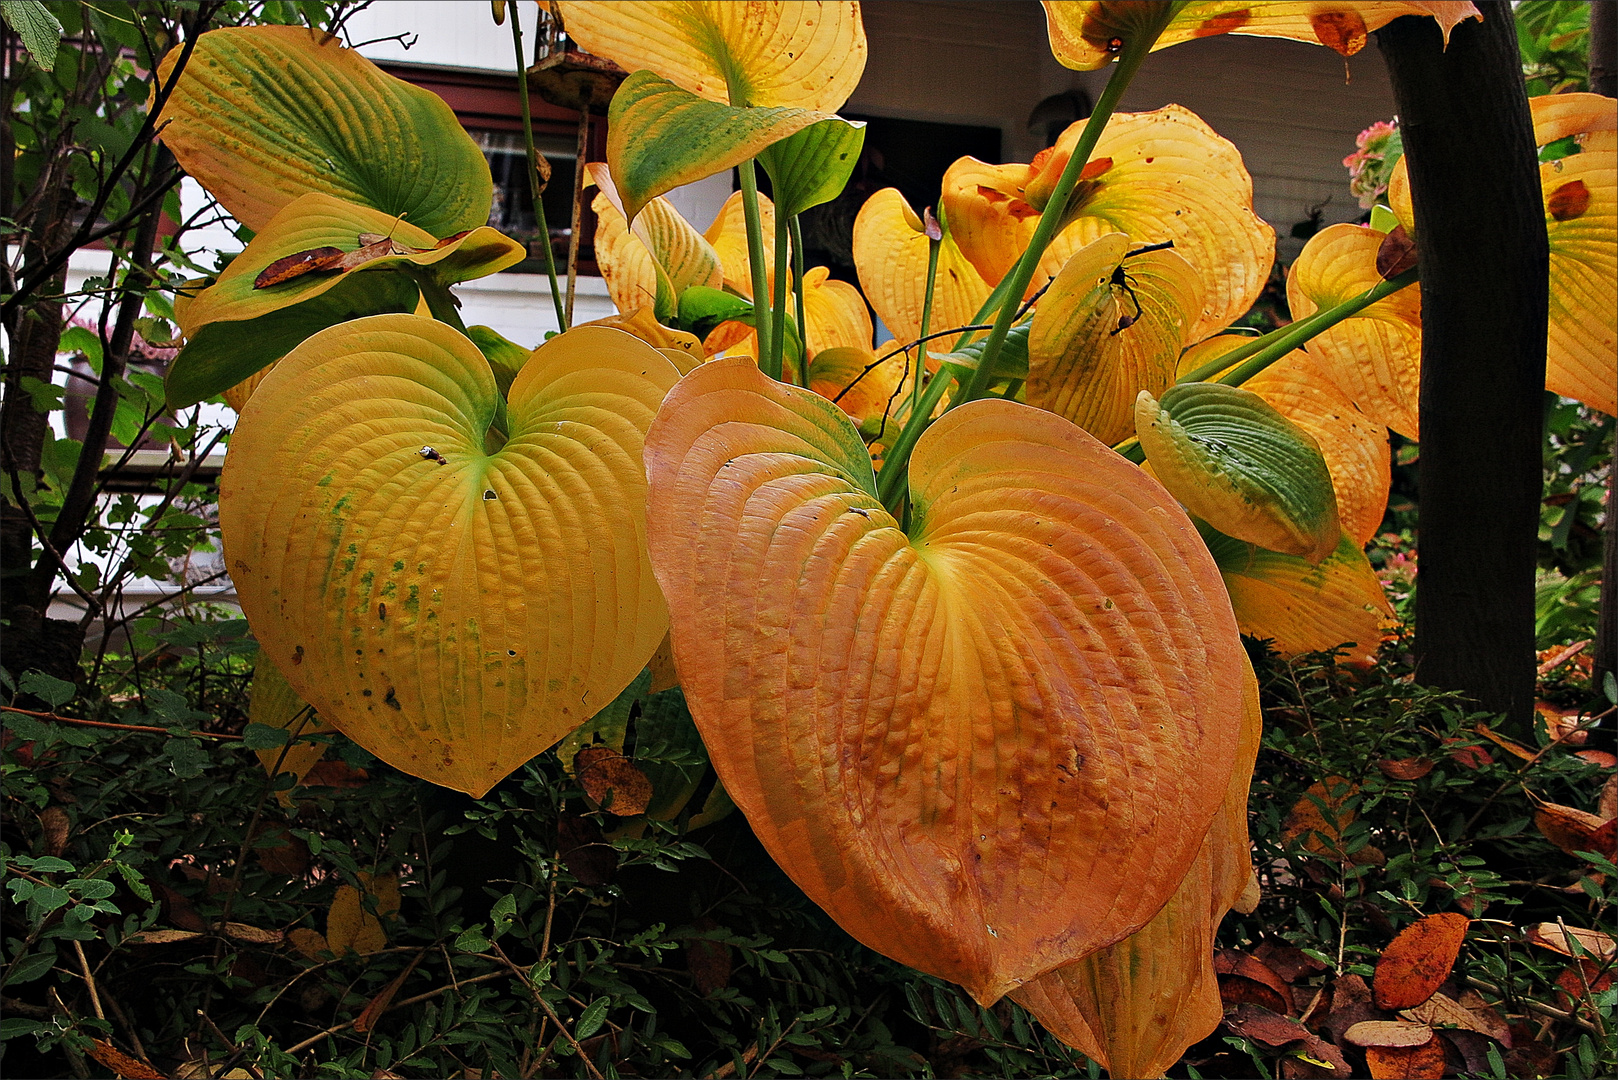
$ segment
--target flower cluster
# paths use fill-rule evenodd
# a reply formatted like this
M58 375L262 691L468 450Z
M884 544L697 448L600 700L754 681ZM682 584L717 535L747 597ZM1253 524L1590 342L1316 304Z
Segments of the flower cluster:
M1387 190L1388 182L1394 167L1402 155L1402 139L1395 121L1378 121L1356 136L1356 151L1342 160L1350 174L1350 191L1358 197L1361 208L1369 209L1375 204L1377 197Z

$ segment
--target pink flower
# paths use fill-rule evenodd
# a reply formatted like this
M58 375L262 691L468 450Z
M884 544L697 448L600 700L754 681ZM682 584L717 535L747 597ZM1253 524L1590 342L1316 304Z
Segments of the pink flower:
M1395 122L1378 121L1356 136L1356 151L1343 159L1343 163L1350 173L1350 190L1358 199L1362 208L1371 209L1379 195L1386 191L1388 180L1396 163L1402 155L1402 140Z

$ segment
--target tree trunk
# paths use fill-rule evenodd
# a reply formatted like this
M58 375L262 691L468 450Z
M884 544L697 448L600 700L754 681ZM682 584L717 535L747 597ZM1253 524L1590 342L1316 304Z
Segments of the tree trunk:
M1378 34L1393 85L1410 174L1420 263L1423 316L1420 405L1419 564L1416 603L1417 678L1427 684L1463 691L1487 710L1506 713L1520 735L1530 731L1535 689L1534 588L1539 515L1548 292L1548 248L1536 152L1510 5L1502 0L1484 0L1484 22L1466 21L1454 28L1447 51L1433 19L1401 17Z
M1598 627L1593 660L1592 689L1598 698L1602 695L1605 678L1609 674L1618 675L1618 452L1614 462L1609 462L1604 533L1603 565ZM1592 6L1590 26L1589 77L1591 92L1618 98L1618 3L1597 3ZM1610 748L1613 742L1613 725L1607 724L1604 742Z

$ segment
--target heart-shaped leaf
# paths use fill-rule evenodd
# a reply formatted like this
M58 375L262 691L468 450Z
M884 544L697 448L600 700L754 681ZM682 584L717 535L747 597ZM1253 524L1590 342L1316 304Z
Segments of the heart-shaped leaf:
M585 167L600 191L591 203L598 220L595 244L597 259L615 305L624 313L650 306L658 318L673 319L678 309L680 296L693 285L716 289L723 281L723 268L714 249L665 198L651 199L630 226L624 215L621 199L606 165L593 162Z
M1407 287L1375 303L1309 340L1307 353L1321 364L1332 380L1369 418L1413 439L1418 437L1418 399L1420 376L1420 289ZM1376 256L1385 234L1362 226L1341 224L1330 226L1311 237L1288 273L1287 296L1292 315L1297 320L1356 297L1383 281L1376 269Z
M675 658L687 700L724 785L784 870L851 935L890 957L961 984L981 1002L1139 929L1164 905L1195 856L1239 760L1244 663L1230 610L1205 549L1169 494L1113 451L1055 415L1002 400L976 400L947 413L919 440L910 463L911 527L903 532L878 501L868 452L845 414L821 396L765 378L750 361L723 359L699 367L672 391L648 435L649 525L654 567L670 603Z
M1458 2L1409 0L1311 0L1304 2L1233 0L1193 0L1182 5L1157 38L1153 51L1198 38L1228 34L1280 37L1328 47L1348 57L1364 48L1370 32L1403 15L1430 15L1438 21L1447 43L1451 29L1462 20L1482 17L1470 0ZM1153 6L1100 0L1043 0L1053 55L1065 66L1085 71L1103 67L1113 59L1129 36L1139 32L1151 13L1134 10Z
M841 107L858 83L866 61L867 48L857 2L716 3L699 0L639 0L635 3L561 1L556 5L568 35L586 51L612 60L629 71L645 68L708 100L736 105L790 106L831 112Z
M1191 513L1228 535L1319 564L1337 548L1341 533L1332 479L1315 440L1250 390L1216 383L1192 383L1171 387L1158 402L1143 390L1136 403L1136 433L1157 477Z
M824 113L792 106L750 107L723 104L703 98L643 69L630 75L617 89L608 111L607 161L622 197L624 214L632 223L645 203L672 189L732 168L769 146L829 117Z
M1193 268L1173 250L1154 251L1127 258L1130 238L1111 232L1096 239L1070 258L1035 311L1029 341L1028 403L1061 414L1106 443L1115 443L1133 434L1135 401L1142 391L1158 395L1173 384L1180 352L1201 307L1202 290Z
M854 223L852 244L853 258L866 299L899 343L907 344L919 337L926 292L929 243L923 224L897 188L885 188L872 195L861 208ZM969 324L992 290L946 232L940 245L931 326L935 331Z
M1025 1007L1051 1032L1108 1068L1110 1075L1121 1077L1159 1077L1193 1044L1213 1032L1224 1012L1212 961L1215 930L1227 911L1238 902L1253 875L1246 819L1252 769L1263 734L1257 682L1249 672L1244 682L1245 721L1238 763L1221 806L1192 866L1165 907L1139 932L1013 990L1010 997Z
M1010 270L1030 242L1041 212L1026 201L1026 188L1030 174L1029 164L990 165L968 156L955 161L943 176L940 202L950 229L962 251L985 280L997 285ZM1030 290L1038 288L1037 274L1030 282Z
M763 150L758 154L759 163L769 175L778 212L791 216L835 199L843 190L858 160L865 136L865 123L834 117L813 124Z
M828 268L816 266L805 271L803 279L805 345L812 360L822 349L839 348L870 349L874 332L868 308L858 290L847 282L830 278Z
M1355 663L1369 663L1379 648L1383 627L1393 620L1393 611L1374 572L1360 547L1345 535L1333 554L1317 566L1302 558L1271 551L1223 535L1204 524L1199 526L1223 576L1242 634L1273 640L1277 651L1286 656L1351 644L1346 658Z
M523 246L487 226L442 241L393 216L323 194L310 192L284 207L210 286L184 307L180 327L188 342L170 368L166 384L171 407L184 407L226 390L282 356L309 335L345 319L414 309L419 293L415 274L441 287L494 273L523 259ZM298 254L323 248L346 252L388 246L368 240L373 234L391 238L405 254L375 254L351 269L308 272L266 286L258 284L271 267Z
M1618 280L1618 150L1590 145L1575 155L1540 165L1550 252L1550 297L1546 389L1579 400L1610 415L1618 412Z
M492 200L492 178L484 156L440 97L385 73L332 35L293 25L214 29L201 36L159 119L159 136L189 174L205 186L240 223L260 232L290 201L316 191L400 217L437 238L485 225ZM167 80L180 50L172 50L159 67L158 81Z
M644 545L642 435L676 372L664 356L624 333L582 326L537 348L502 402L488 363L470 341L443 323L404 314L357 320L317 334L287 356L260 385L238 422L221 482L220 513L226 561L260 645L304 700L357 742L401 770L477 795L608 704L645 666L667 627L664 603L650 572ZM504 409L504 445L493 422Z

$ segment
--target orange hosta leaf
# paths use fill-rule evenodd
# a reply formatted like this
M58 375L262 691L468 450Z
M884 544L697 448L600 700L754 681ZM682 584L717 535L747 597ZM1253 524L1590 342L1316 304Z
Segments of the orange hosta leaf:
M652 784L643 772L622 754L609 747L596 745L583 747L574 758L573 767L581 786L590 798L617 816L631 816L645 812L653 794Z
M1316 441L1250 390L1216 383L1194 383L1170 387L1159 402L1143 390L1135 404L1136 432L1155 474L1189 511L1228 535L1319 563L1333 553L1342 536L1331 478Z
M929 244L922 222L896 188L886 188L872 195L861 208L854 224L852 245L853 259L867 300L897 341L906 345L919 336L926 291ZM950 235L946 234L939 251L931 325L934 330L969 325L992 289L962 253Z
M729 197L704 235L720 259L725 286L748 299L752 299L752 285L742 195L738 190ZM766 273L773 279L775 216L773 204L767 196L759 195L759 206Z
M1316 440L1332 478L1341 523L1345 532L1362 548L1375 535L1385 514L1391 482L1391 455L1385 427L1366 416L1328 378L1317 362L1307 353L1298 349L1243 384Z
M1582 136L1597 132L1611 132L1618 128L1618 106L1612 98L1593 93L1564 93L1534 97L1529 100L1536 145L1542 146L1569 136Z
M718 288L723 282L723 268L718 255L702 234L698 233L664 197L653 198L638 214L631 228L627 223L612 177L604 163L590 163L586 168L599 190L591 205L597 216L596 255L615 305L625 314L648 306L666 317L674 313L678 296L693 285Z
M902 352L876 365L878 355L868 349L843 347L822 350L816 354L809 371L809 388L829 400L833 400L859 425L879 418L897 408L909 390L910 365L908 356ZM894 351L890 343L884 347L884 354ZM866 373L866 368L877 365Z
M1118 232L1098 238L1068 259L1035 312L1029 340L1028 402L1073 421L1102 441L1114 444L1134 433L1136 398L1142 391L1159 395L1173 383L1179 354L1201 307L1201 287L1193 267L1175 251L1153 251L1126 258L1131 240ZM1125 274L1120 284L1116 274L1121 265Z
M1172 498L1113 452L1054 415L1002 400L975 401L947 413L919 440L910 463L911 535L878 502L867 449L843 412L816 394L766 379L749 360L706 363L671 391L647 440L653 562L671 606L675 655L687 701L725 787L782 868L853 936L888 956L963 985L981 1002L1141 928L1175 892L1231 782L1243 725L1243 656L1213 568Z
M485 225L492 199L492 180L486 160L443 100L435 94L387 74L332 35L292 25L215 29L200 39L159 118L158 135L189 174L203 184L239 222L258 232L291 201L313 191L376 209L390 217L404 215L419 229L440 237ZM159 64L158 81L167 81L180 51L177 47Z
M687 90L713 101L756 106L792 106L827 111L839 109L859 82L868 52L857 3L837 2L674 0L641 0L632 4L562 0L556 5L568 35L587 52L613 60L627 70L648 69Z
M1335 852L1339 849L1344 831L1356 816L1356 811L1346 804L1358 794L1358 786L1341 776L1331 776L1312 785L1293 807L1283 827L1282 838L1287 841L1303 838L1303 848L1316 853Z
M1135 246L1173 241L1175 252L1190 264L1203 287L1202 304L1188 329L1188 341L1201 339L1233 323L1250 308L1263 288L1274 259L1274 231L1252 212L1252 181L1236 148L1187 109L1171 104L1153 112L1113 115L1091 155L1090 169L1106 162L1106 169L1077 186L1067 212L1071 219L1042 258L1042 273L1053 276L1071 254L1108 232L1124 232ZM1038 156L1030 169L1029 189L1055 182L1083 128L1082 121L1067 129L1054 147Z
M869 349L872 343L874 328L866 305L858 290L847 282L830 278L827 267L812 267L805 271L803 278L805 346L812 360L822 349L839 348Z
M1380 301L1313 338L1306 347L1309 353L1337 386L1371 419L1413 439L1418 435L1417 399L1420 374L1420 290L1410 286ZM1287 295L1293 318L1300 319L1355 297L1382 281L1374 263L1385 234L1363 226L1341 224L1327 227L1309 240L1288 274Z
M705 359L702 343L694 334L673 329L658 323L651 309L647 306L627 314L617 314L578 325L606 327L621 330L651 345L672 362L682 376Z
M1169 903L1138 933L1011 991L1012 998L1030 1011L1051 1032L1106 1066L1113 1077L1158 1077L1193 1044L1214 1031L1224 1010L1212 960L1214 931L1253 875L1246 817L1252 767L1263 734L1256 680L1249 673L1244 682L1245 719L1239 760L1222 805L1196 859Z
M1283 657L1353 643L1347 655L1350 662L1369 663L1380 645L1383 628L1393 621L1393 612L1380 583L1360 547L1345 535L1332 555L1316 567L1303 559L1247 544L1203 530L1220 568L1242 633L1271 640Z
M986 281L996 285L1010 270L1028 244L1039 221L1040 212L1026 200L1025 189L1031 174L1028 164L990 165L971 157L962 157L952 164L943 176L940 202L951 232L963 253ZM1030 280L1030 292L1042 284L1037 276Z
M256 392L236 428L221 484L220 511L227 565L264 652L322 717L398 768L477 795L607 705L644 667L666 629L664 609L644 551L642 433L677 372L662 354L624 333L599 327L580 327L536 349L502 401L488 363L469 340L444 324L406 314L359 320L318 334L281 362Z
M1536 826L1542 834L1560 849L1571 855L1581 851L1599 853L1610 859L1615 858L1615 821L1571 807L1550 803L1542 803L1536 810L1534 817Z
M1373 982L1374 1001L1379 1007L1392 1010L1411 1008L1429 999L1449 975L1464 941L1470 921L1465 915L1456 913L1438 913L1421 919L1401 931L1385 949L1378 961Z
M1446 1075L1444 1044L1437 1036L1430 1033L1426 1043L1408 1046L1389 1046L1373 1045L1365 1048L1368 1069L1373 1080L1439 1080Z
M1281 37L1326 46L1346 56L1359 52L1368 41L1368 34L1396 18L1406 15L1430 15L1438 21L1447 43L1452 28L1466 18L1482 18L1471 0L1379 2L1363 0L1312 0L1308 2L1233 0L1195 0L1183 6L1155 41L1153 51L1198 38L1228 34ZM1091 0L1043 0L1053 55L1067 67L1088 71L1108 64L1131 34L1139 32L1141 17L1134 9L1145 5Z

